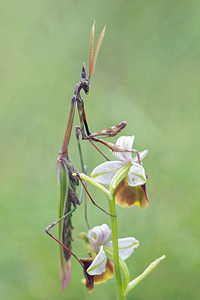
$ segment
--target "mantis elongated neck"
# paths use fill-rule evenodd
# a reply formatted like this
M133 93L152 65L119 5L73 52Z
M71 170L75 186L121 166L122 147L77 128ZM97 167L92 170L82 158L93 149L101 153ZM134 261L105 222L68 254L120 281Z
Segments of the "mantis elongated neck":
M68 120L66 129L63 142L62 147L59 153L62 156L68 157L68 147L71 134L73 122L75 113L76 103L76 97L75 94L72 98L71 103L71 107Z

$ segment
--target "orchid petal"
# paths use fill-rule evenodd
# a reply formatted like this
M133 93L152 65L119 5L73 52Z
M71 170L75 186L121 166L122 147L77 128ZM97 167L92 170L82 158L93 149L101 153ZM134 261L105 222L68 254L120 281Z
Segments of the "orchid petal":
M103 251L103 246L101 246L100 249L99 253L97 255L90 266L87 270L87 273L90 275L99 275L106 271L106 267L107 261L107 257L104 250Z
M116 143L116 147L117 146L127 149L132 149L133 142L134 142L135 137L134 135L132 136L123 136L119 137ZM127 162L132 160L132 156L130 152L117 152L113 151L112 153L115 157L121 161Z
M141 161L145 158L148 153L148 150L143 150L145 151L139 152L140 161ZM132 161L132 162L139 163L138 158L137 156L133 158Z
M132 147L135 137L134 135L130 136L122 136L117 139L116 145L120 147L124 147L130 149L132 149Z
M121 259L125 260L129 257L131 256L131 255L134 251L139 245L139 241L137 240L133 237L130 237L126 238L118 239L118 243L119 255L121 258ZM109 247L112 247L112 241L111 241L107 243L108 248Z
M145 174L144 168L140 165L136 163L133 162L128 173L128 184L131 186L136 186L143 185L147 180Z
M94 180L102 184L104 184L109 185L113 177L117 172L117 171L125 164L119 161L108 161L98 166L92 171L91 176Z
M95 226L95 227L88 231L88 238L90 242L94 248L94 249L98 249L97 248L100 244L103 245L106 243L111 234L111 230L109 228L106 224L104 224L100 226Z

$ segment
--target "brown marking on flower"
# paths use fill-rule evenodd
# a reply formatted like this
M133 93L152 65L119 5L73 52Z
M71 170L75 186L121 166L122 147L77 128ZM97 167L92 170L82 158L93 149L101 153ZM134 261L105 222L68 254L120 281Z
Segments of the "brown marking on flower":
M86 284L86 286L88 290L89 293L92 292L92 291L94 287L94 283L97 284L103 283L112 278L113 276L114 271L114 267L112 263L109 259L107 259L106 270L105 272L100 275L89 275L86 270L87 270L93 261L93 259L80 259L83 265L84 275L85 275L85 279L82 280L82 283Z
M128 185L127 178L125 178L120 182L115 191L115 199L116 203L122 207L127 207L131 206L136 205L140 206L142 209L147 207L149 202L148 199L146 191L146 184L144 184L140 186L133 187Z
M80 259L81 262L83 266L83 268L85 279L82 280L83 283L86 284L86 288L87 288L89 293L92 292L92 291L94 287L94 277L93 275L89 275L86 270L88 269L91 264L93 260L91 259Z

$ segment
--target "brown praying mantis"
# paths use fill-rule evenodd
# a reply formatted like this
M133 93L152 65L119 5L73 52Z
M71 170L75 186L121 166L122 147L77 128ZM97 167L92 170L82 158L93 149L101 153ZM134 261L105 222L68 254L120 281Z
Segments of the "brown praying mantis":
M105 159L109 160L93 142L100 142L109 148L113 151L124 152L133 152L137 154L138 160L140 163L140 159L138 151L133 149L127 149L119 147L102 139L101 137L112 137L116 135L126 126L126 122L122 122L116 125L104 130L91 134L89 130L84 107L84 102L80 92L83 90L88 95L90 84L90 78L94 71L95 65L100 47L105 33L105 26L103 29L97 42L95 50L93 52L94 36L94 26L93 24L90 40L89 63L89 75L87 79L86 75L85 66L83 63L81 78L80 82L75 85L74 93L71 102L71 106L63 142L57 161L57 173L59 189L59 219L50 225L45 230L45 232L60 244L60 266L61 288L62 289L66 288L69 280L71 267L70 256L73 255L81 264L81 262L71 250L72 232L73 227L71 221L71 215L81 203L82 196L78 197L76 190L80 179L81 182L92 203L104 212L108 214L107 212L95 203L88 192L84 183L80 178L78 174L79 174L69 156L68 150L73 124L75 112L77 107L80 122L80 126L76 126L76 134L81 161L82 172L85 172L83 161L82 153L80 145L79 136L81 134L83 140L87 140L103 155ZM57 224L59 224L59 230L58 239L56 238L48 231ZM78 176L73 176L75 172Z

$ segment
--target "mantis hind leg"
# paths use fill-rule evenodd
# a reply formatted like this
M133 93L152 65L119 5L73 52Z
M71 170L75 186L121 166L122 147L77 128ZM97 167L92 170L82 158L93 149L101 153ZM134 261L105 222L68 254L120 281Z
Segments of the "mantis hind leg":
M82 265L81 261L78 258L71 250L70 248L65 245L53 235L49 232L52 227L53 227L64 219L75 211L77 207L73 207L71 210L71 211L68 212L62 217L48 226L46 227L45 232L52 238L61 246L70 254Z
M67 216L71 215L77 208L77 206L74 206L73 208L60 218L56 221L46 227L45 232L48 234L51 228L52 228L60 222L64 220Z

